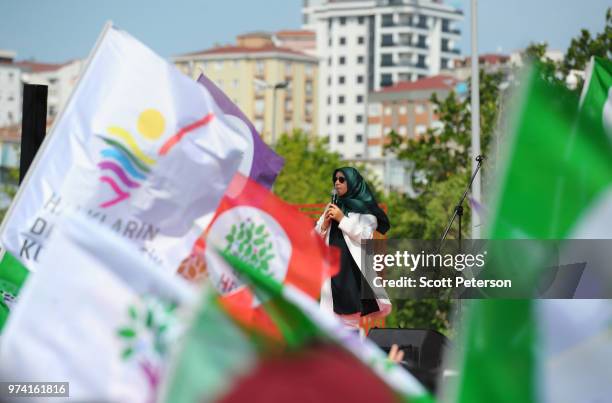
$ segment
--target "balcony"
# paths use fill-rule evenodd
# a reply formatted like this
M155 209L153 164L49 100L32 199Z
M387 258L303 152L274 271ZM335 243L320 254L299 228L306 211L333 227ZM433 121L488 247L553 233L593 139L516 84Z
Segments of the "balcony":
M442 48L442 52L456 54L460 54L460 50L458 49L451 49L444 47Z

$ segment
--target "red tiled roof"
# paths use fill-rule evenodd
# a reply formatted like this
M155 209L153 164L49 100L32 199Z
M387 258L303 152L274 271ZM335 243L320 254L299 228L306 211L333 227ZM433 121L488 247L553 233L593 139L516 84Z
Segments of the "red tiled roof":
M21 124L12 124L14 125L0 127L0 142L19 142L21 138Z
M439 89L447 89L449 90L454 88L458 81L454 77L447 75L438 75L434 76L428 77L415 81L403 81L382 89L377 92L383 93L407 91L434 90Z
M314 31L306 30L281 30L276 33L276 36L281 37L288 36L292 37L296 36L305 37L315 37L315 34L316 35Z
M304 53L287 48L274 46L275 45L267 45L260 47L247 47L243 46L227 45L190 53L184 54L179 56L213 55L218 54L247 53L259 53L274 52L291 54L303 56L308 56L304 54Z
M484 62L486 63L495 64L502 63L510 59L508 55L498 54L484 54L479 56L479 61L480 63Z
M21 61L13 64L20 68L26 69L36 73L39 72L53 71L57 70L69 62L61 64L40 63L31 61Z
M266 31L252 31L254 32L250 32L238 35L237 38L257 37L265 37L267 38L272 36L272 34Z

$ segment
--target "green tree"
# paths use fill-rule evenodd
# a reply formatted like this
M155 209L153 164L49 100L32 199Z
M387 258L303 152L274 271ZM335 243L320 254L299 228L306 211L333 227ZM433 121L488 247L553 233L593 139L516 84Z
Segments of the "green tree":
M339 154L330 152L326 140L309 136L303 132L297 130L291 135L283 134L277 143L275 151L285 159L285 165L277 178L272 191L278 196L289 203L301 204L306 203L316 203L327 202L332 188L332 173L335 168L342 166L342 161Z
M463 99L459 98L455 92L451 92L445 99L441 99L434 94L430 100L436 109L442 126L441 130L429 129L424 137L407 139L393 132L390 134L391 142L385 149L394 153L399 159L410 160L414 162L416 171L424 176L424 181L416 184L418 190L425 191L434 183L446 180L452 175L461 174L467 177L471 169L471 158L470 154L471 130L470 96ZM503 73L487 73L480 71L480 92L481 112L480 116L481 138L481 148L486 150L491 140L493 132L497 122L497 115L500 91L500 86L503 80Z

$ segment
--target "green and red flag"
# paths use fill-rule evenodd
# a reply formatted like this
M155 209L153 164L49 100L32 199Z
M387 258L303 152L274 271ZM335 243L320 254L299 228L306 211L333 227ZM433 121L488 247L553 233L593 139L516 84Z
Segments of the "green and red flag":
M239 274L214 251L207 247L212 244L269 276L281 284L290 284L314 299L318 299L323 281L336 273L338 268L339 252L334 248L330 248L314 231L312 221L292 206L279 199L263 186L239 174L234 177L209 226L196 245L196 253L204 253L209 280L222 296L223 303L234 316L240 318L242 322L256 327L269 335L280 335L279 329L273 323L268 312L262 309L261 303L274 304L273 300L263 301L257 298L246 285Z

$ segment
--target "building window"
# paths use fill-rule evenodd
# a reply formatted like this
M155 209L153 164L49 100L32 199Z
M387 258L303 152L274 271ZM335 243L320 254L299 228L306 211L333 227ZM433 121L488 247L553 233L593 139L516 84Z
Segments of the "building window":
M419 115L424 113L425 111L424 106L421 104L417 104L415 107L415 113Z
M328 59L328 66L331 66L332 64L332 59L330 56Z
M344 120L345 122L344 116L340 115L338 117L338 123L340 124L344 124Z
M345 101L345 97L341 95L341 96L338 97L338 103L340 104L344 104Z
M363 64L364 62L364 56L358 56L357 59L357 63L359 64Z
M420 135L425 134L427 129L425 125L417 125L415 128L415 133L416 135Z
M363 135L361 134L357 134L356 137L356 142L358 143L362 143L363 141Z
M254 123L255 123L255 127L258 133L259 131L259 133L263 132L263 129L264 123L262 119L256 119Z
M394 45L393 40L393 35L391 34L383 34L382 37L382 41L381 45L384 46L392 46Z
M261 115L264 113L265 105L264 101L263 99L259 99L255 101L255 114L257 115Z
M331 105L332 100L331 96L328 96L327 99L327 104L330 105Z
M399 107L399 114L402 115L406 115L407 111L407 109L405 105L403 105Z
M331 86L332 82L332 78L330 75L327 80L328 87L329 86Z
M364 81L364 76L362 75L358 75L357 78L357 82L358 84L362 84Z
M332 45L332 38L330 37L328 41L328 46L331 47Z
M358 44L364 44L365 40L364 36L359 36L358 39Z
M215 64L216 71L217 70L222 70L223 68L223 66L224 62L222 61L217 61Z
M262 76L264 73L264 62L262 61L257 61L256 64L256 74L260 76Z
M371 116L379 116L381 113L381 104L377 103L373 103L368 106L368 115Z
M339 76L338 81L340 85L345 84L345 76Z
M363 24L365 19L363 18L365 17L361 16L356 20L358 20L358 24L362 25Z
M346 17L340 17L339 20L340 25L345 25L346 23Z
M327 124L330 125L331 123L331 117L329 114L327 117Z
M382 17L382 26L384 27L393 26L394 24L393 14L383 14Z
M406 126L400 126L398 130L398 133L401 135L405 135L407 134L407 130Z
M340 56L339 59L339 63L340 65L344 65L346 61L346 58L344 56Z
M338 134L337 141L340 144L344 143L344 135L340 134L339 136Z
M305 70L305 74L308 76L312 76L313 72L313 66L311 65L306 65Z
M356 116L356 123L362 123L363 121L363 115L359 114L357 115Z
M384 114L388 116L391 115L391 107L388 106L384 108Z
M392 78L392 74L386 73L381 75L381 86L389 86L393 84Z
M239 81L236 79L235 78L232 82L233 89L234 88L238 88L239 86Z
M356 103L360 104L363 103L363 95L357 95L356 98Z
M292 69L292 64L290 62L286 62L285 65L285 75L291 75Z
M342 45L346 45L346 37L340 37L339 40L339 44Z
M306 96L311 96L313 91L313 86L312 81L309 80L305 82L305 90Z

